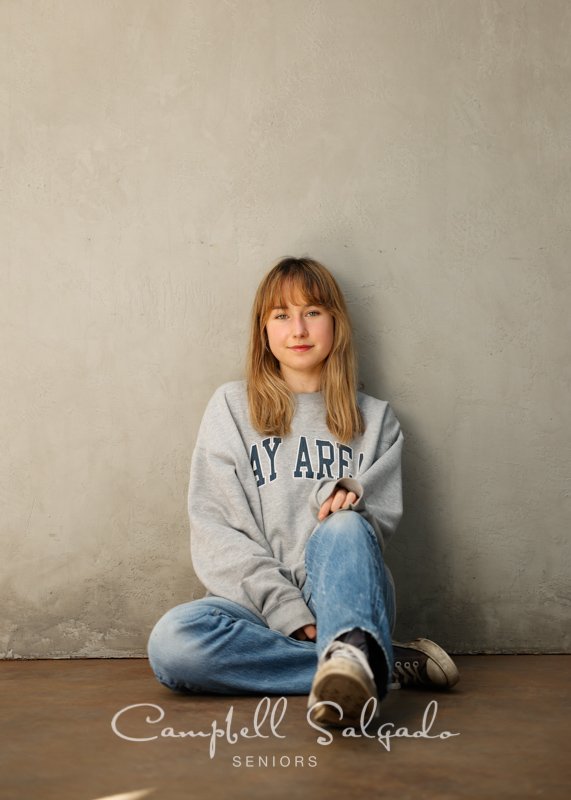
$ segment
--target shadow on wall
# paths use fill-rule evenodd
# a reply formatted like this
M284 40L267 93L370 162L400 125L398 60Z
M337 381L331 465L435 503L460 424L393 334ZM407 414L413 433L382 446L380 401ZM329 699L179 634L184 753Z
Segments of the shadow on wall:
M401 525L387 547L386 558L395 579L397 598L397 619L395 639L405 641L421 636L434 640L444 648L455 653L482 652L485 648L477 643L488 641L489 629L482 604L477 600L482 581L473 561L468 576L465 568L458 574L458 562L462 555L452 549L462 545L461 538L454 535L454 521L447 518L447 495L443 476L439 474L438 465L423 438L405 416L396 408L405 435L405 450L403 458L404 513Z
M385 557L395 579L397 606L397 619L394 638L399 641L408 641L417 637L431 638L450 652L460 653L493 651L488 646L494 635L481 598L483 576L478 571L478 560L471 557L468 543L456 534L451 516L447 479L441 453L437 458L413 419L407 415L389 389L385 390L379 366L383 361L382 344L374 359L361 364L360 373L365 392L389 401L399 419L405 439L403 459L403 480L404 514L396 533L386 548ZM360 323L366 327L367 319ZM465 563L469 558L470 569Z

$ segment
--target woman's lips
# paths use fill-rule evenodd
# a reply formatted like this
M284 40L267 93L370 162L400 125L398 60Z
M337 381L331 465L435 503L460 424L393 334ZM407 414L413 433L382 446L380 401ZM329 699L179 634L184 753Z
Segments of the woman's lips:
M308 346L296 346L289 348L291 349L300 352L304 352L310 349L311 349L312 346L306 345Z

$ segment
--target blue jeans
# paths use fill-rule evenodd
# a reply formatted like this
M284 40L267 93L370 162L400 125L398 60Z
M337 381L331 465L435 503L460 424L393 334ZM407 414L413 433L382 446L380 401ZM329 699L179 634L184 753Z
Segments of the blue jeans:
M178 605L164 614L155 625L149 637L148 654L151 667L160 683L175 691L196 693L239 694L309 694L319 657L332 640L357 626L370 634L371 663L381 701L391 682L393 659L391 635L395 625L395 595L393 583L385 567L380 548L372 527L358 512L342 509L330 515L315 528L306 545L305 562L307 577L302 590L305 601L316 619L317 641L300 641L269 628L265 622L241 605L223 598L211 596Z

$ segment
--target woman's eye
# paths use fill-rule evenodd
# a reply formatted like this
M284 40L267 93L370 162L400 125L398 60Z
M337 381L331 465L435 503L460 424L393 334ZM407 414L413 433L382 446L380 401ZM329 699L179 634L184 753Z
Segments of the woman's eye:
M313 310L309 312L308 311L308 315L313 315L317 316L321 313L317 310Z

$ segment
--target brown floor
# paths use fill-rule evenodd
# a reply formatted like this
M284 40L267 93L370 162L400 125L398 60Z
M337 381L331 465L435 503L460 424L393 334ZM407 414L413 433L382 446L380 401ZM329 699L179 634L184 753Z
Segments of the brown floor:
M570 657L561 655L489 656L455 656L462 679L452 691L443 694L413 690L393 690L383 704L382 718L367 731L375 738L345 737L337 730L329 733L313 729L306 720L306 697L295 696L261 702L259 697L184 696L173 693L156 682L145 659L103 660L0 661L0 689L2 718L0 797L12 800L95 800L120 797L124 800L172 800L196 798L386 798L405 800L472 798L571 798ZM424 729L433 737L446 731L460 735L445 738L392 738L389 751L378 737L388 730L407 727L409 734L422 729L422 716L436 708L436 719ZM159 737L147 742L126 741L111 729L116 712L135 704L147 704L124 712L116 720L116 730L127 737ZM166 728L205 735L179 738L157 736ZM256 706L260 714L257 738L239 736L245 725L252 735ZM213 758L208 755L214 721L224 735L216 739ZM239 735L236 743L226 741L226 718L232 708L230 732ZM263 718L264 703L274 712L274 732Z

